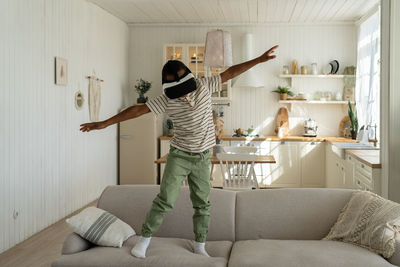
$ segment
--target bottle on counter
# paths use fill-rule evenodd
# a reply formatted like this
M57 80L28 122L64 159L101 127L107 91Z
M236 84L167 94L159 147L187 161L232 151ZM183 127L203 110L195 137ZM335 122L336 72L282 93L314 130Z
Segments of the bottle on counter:
M292 63L292 74L298 74L298 64L296 60L293 60Z

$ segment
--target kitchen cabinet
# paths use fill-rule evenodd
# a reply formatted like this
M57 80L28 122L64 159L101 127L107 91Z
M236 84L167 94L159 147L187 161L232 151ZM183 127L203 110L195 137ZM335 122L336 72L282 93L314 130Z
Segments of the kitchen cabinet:
M341 188L365 190L373 192L377 194L381 194L381 168L373 168L369 166L347 153L345 153L344 158L340 157L332 144L327 144L326 155L326 187L331 188Z
M169 60L179 60L183 62L191 71L196 78L201 78L207 76L211 76L219 74L227 69L225 68L205 68L203 64L204 54L204 44L177 43L178 44L164 44L163 60L164 64ZM212 100L231 100L231 80L230 80L222 84L222 90L213 94L212 96Z
M283 141L279 142L275 141L270 141L270 147L269 154L274 156L276 160L277 164L269 164L264 168L266 168L266 172L264 177L260 184L265 185L269 185L275 187L301 187L300 155L299 157L299 142L291 142Z
M325 175L326 177L326 187L329 188L345 188L346 182L346 176L345 161L338 155L334 149L333 145L328 143L326 146L326 165L325 163L326 169Z
M358 160L355 160L354 167L354 184L357 189L369 191L373 192L380 195L381 193L381 169L379 168L372 168L369 166Z
M299 147L300 151L301 169L301 183L302 187L325 187L325 143L321 142L301 142Z

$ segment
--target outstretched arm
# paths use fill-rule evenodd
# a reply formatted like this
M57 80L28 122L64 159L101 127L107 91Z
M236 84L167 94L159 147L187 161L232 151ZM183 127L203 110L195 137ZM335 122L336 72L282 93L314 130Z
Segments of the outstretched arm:
M135 105L126 109L114 116L104 121L89 123L82 124L80 125L81 127L80 131L84 132L88 132L92 130L97 130L105 128L113 124L130 119L138 117L142 115L150 112L150 110L147 105Z
M222 73L221 74L221 82L223 83L237 76L258 64L264 62L268 61L276 57L276 55L271 55L278 46L277 44L276 46L275 46L271 48L262 55L252 60L247 61L243 63L235 65L229 68Z

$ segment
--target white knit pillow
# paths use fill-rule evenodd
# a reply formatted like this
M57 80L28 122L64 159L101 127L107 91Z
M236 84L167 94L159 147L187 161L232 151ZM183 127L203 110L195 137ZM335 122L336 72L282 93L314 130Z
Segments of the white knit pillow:
M381 255L385 258L390 258L395 251L395 243L400 227L400 206L399 204L383 198L373 193L364 191L357 191L353 193L351 198L344 208L339 216L337 221L324 240L332 240L345 242L360 246Z
M130 237L136 234L133 228L110 213L101 209L94 207L89 207L72 217L65 220L72 230L83 238L93 243L101 246L122 247L123 242Z

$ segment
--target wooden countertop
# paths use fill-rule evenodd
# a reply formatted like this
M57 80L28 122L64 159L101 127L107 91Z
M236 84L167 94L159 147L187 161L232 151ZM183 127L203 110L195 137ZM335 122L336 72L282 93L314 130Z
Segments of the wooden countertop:
M380 150L346 150L346 153L348 153L352 155L355 158L368 166L370 166L372 168L381 168L380 157Z
M221 140L226 141L295 141L316 142L331 142L329 143L336 142L356 142L356 140L354 140L342 137L315 137L293 136L289 136L282 138L277 137L279 136L275 136L253 137L233 137L226 135L224 135L221 139ZM170 140L173 138L170 136L162 136L161 135L160 140Z
M276 163L274 156L270 155L259 155L256 160L255 163ZM165 163L168 155L168 152L167 154L156 160L155 161L156 164ZM218 164L220 163L216 156L211 156L211 164Z

